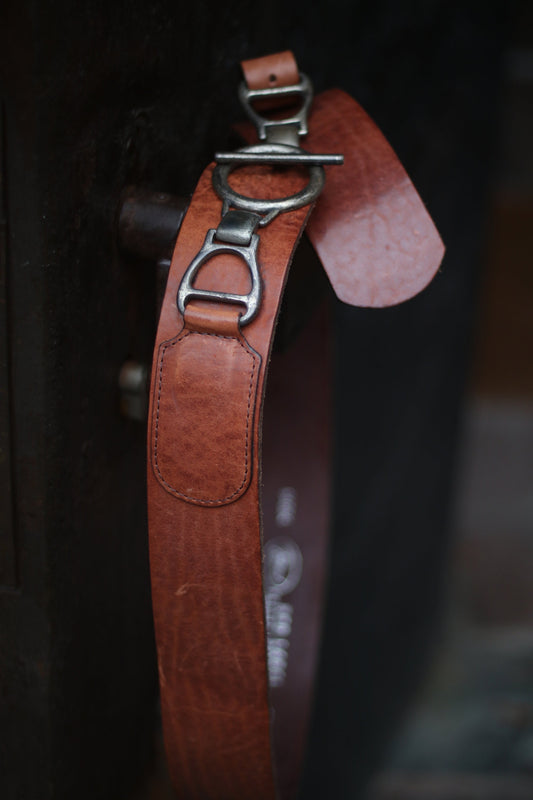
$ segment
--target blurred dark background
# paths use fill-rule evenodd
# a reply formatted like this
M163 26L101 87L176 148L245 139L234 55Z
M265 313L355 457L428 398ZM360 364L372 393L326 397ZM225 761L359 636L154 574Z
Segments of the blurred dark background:
M474 337L465 402L452 517L452 548L446 586L444 622L428 675L419 689L415 706L400 727L368 797L377 800L393 798L513 799L533 797L533 573L533 372L530 365L533 348L533 257L533 5L525 3L510 8L504 46L498 107L496 159L490 172L489 205L483 222L480 286L476 295Z
M0 402L0 795L4 798L120 798L140 800L170 797L158 737L156 674L150 613L144 496L144 423L118 384L124 362L149 365L156 318L156 268L152 260L120 250L116 213L127 185L187 197L203 167L240 114L236 99L239 59L291 47L318 90L339 85L357 98L383 129L425 201L448 248L441 270L428 290L399 308L374 311L336 305L337 445L331 579L318 690L302 799L533 798L533 650L532 621L533 419L531 251L533 223L533 14L531 3L337 0L313 4L229 2L94 2L75 8L63 1L4 3L0 31L1 161Z

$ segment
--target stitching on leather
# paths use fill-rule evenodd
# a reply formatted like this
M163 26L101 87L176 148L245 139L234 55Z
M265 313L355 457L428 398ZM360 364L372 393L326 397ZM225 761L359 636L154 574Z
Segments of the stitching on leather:
M218 505L229 502L241 492L247 481L249 469L249 437L250 417L253 383L256 366L257 356L252 349L247 347L236 337L197 331L187 331L186 333L163 347L160 358L158 385L158 393L156 411L156 419L154 439L154 463L157 475L160 481L167 489L171 493L186 500L205 505ZM176 489L163 478L158 461L158 444L160 404L162 389L163 365L165 353L168 348L173 347L192 334L224 339L237 342L252 358L253 364L250 374L250 380L248 394L246 421L244 470L243 480L238 488L231 494L226 497L215 500L204 499L185 494Z

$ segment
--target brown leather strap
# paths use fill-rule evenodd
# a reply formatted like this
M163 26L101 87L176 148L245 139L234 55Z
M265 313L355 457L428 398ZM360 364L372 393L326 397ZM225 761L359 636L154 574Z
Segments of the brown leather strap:
M290 349L272 358L267 397L265 387L276 319L290 261L312 207L282 213L261 230L258 253L263 291L260 311L251 323L241 329L239 308L193 299L180 315L175 300L184 273L202 247L206 233L220 222L221 202L212 188L212 164L200 179L176 243L158 330L152 376L148 481L151 575L165 742L170 770L178 797L219 800L274 800L277 796L275 772L283 799L295 796L306 731L318 638L328 515L328 348L324 316L316 315ZM398 229L387 219L396 257L402 225L416 237L433 242L433 272L440 262L440 239L420 222L427 214L395 160L372 161L373 125L362 125L363 141L347 133L340 146L351 146L350 160L363 178L356 206L346 191L353 176L336 187L345 199L315 227L314 242L339 293L360 299L369 277L365 266L357 292L351 286L348 263L354 253L357 278L360 248L388 250L384 236L371 237L377 223L363 197L389 215L403 195L413 216L403 217ZM296 169L284 172L256 166L232 173L231 186L246 196L274 198L298 192L305 181ZM223 253L206 262L196 278L195 288L246 294L251 280L242 259ZM306 145L311 150L336 148L340 114L359 115L332 92L316 104ZM294 80L284 55L275 70L270 60L245 66L260 88L272 73L281 81ZM398 285L394 264L380 270L381 280ZM264 587L268 620L271 693L268 685ZM368 144L371 172L367 175L357 153ZM355 251L350 241L353 225L364 236ZM422 247L412 257L411 268L416 272ZM332 224L341 256L327 233ZM427 264L417 272L426 280L430 271ZM376 285L370 291L372 304L380 294ZM271 741L272 707L274 724L274 760ZM423 283L419 276L409 287Z
M416 295L432 280L444 254L444 247L432 220L405 170L383 134L358 103L341 90L335 89L323 93L314 100L306 146L312 152L343 152L345 160L343 169L329 168L325 187L307 229L307 233L329 277L338 298L351 305L367 307L383 307L398 304ZM297 64L291 51L242 63L249 88L266 89L273 85L288 86L298 82ZM253 141L256 134L248 124L238 128L246 139ZM272 75L277 76L277 83L272 82Z
M345 153L345 163L342 169L329 168L325 187L308 229L308 235L321 260L339 299L354 306L383 307L398 304L416 295L433 279L444 254L444 246L429 214L398 158L381 132L362 108L346 93L336 89L325 92L316 98L310 121L310 132L306 145L312 150L320 150L326 147Z
M296 61L291 51L285 51L268 56L244 61L241 64L247 86L251 89L261 89L282 86L289 86L299 84L299 74Z
M292 51L285 51L267 56L241 62L242 69L247 87L252 90L268 89L295 86L299 84L300 78L297 64ZM265 97L255 100L253 105L259 111L263 112L268 111L273 112L285 110L294 104L295 100L294 96L290 94L286 96ZM282 117L287 114L280 113Z
M380 130L357 102L341 90L335 89L324 92L315 98L309 122L309 133L305 140L306 148L313 152L331 151L343 153L345 162L342 168L326 167L327 181L306 231L339 298L350 305L365 307L386 307L404 302L423 290L434 277L444 255L444 246L432 220L403 166ZM255 132L249 124L241 123L235 127L247 141L255 141Z
M261 314L241 332L238 325L239 310L228 307L218 309L193 300L181 320L175 301L182 275L202 245L206 231L220 222L220 201L212 191L210 166L201 178L181 229L172 263L157 336L157 356L154 361L148 484L152 587L165 739L171 773L179 798L275 798L272 768L262 578L261 527L259 496L260 414L273 329L288 264L310 209L306 207L280 216L262 232L259 253L263 283ZM239 260L222 254L205 265L197 280L198 287L246 293L248 279ZM248 194L265 194L265 176L242 173L235 173L234 188ZM288 192L298 189L298 176L288 177Z

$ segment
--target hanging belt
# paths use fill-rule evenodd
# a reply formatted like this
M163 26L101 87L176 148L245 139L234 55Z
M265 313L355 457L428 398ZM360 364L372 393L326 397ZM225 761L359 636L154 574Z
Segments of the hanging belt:
M306 128L312 97L310 81L300 73L290 52L243 63L245 79L238 94L261 140L231 153L219 153L200 178L176 243L160 319L153 362L148 460L148 498L151 575L165 745L172 779L179 799L232 800L291 798L296 794L310 712L324 592L329 512L330 372L327 315L323 307L314 310L292 343L272 356L274 331L289 264L316 201L307 231L339 298L357 305L386 306L412 296L430 281L444 252L436 230L406 174L377 128L355 102L339 90L325 93L316 99ZM251 125L241 130L251 140Z

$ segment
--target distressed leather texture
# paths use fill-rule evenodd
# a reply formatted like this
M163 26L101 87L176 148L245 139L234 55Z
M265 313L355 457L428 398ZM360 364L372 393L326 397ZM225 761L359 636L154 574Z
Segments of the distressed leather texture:
M267 676L262 570L259 463L261 406L274 327L288 265L311 208L304 208L281 215L262 231L258 252L263 292L260 314L238 334L239 309L227 306L223 311L204 301L191 301L182 320L175 304L182 275L202 245L206 230L219 223L221 203L211 187L212 164L201 178L181 228L171 266L159 324L152 379L148 485L148 502L153 606L161 690L164 735L170 772L178 797L226 800L276 798L271 754L270 709ZM154 468L161 345L183 338L191 328L198 334L217 332L228 337L232 353L243 344L257 355L256 402L252 417L248 489L236 500L221 505L192 503L167 490ZM196 286L245 294L250 280L242 260L222 254L208 262L197 277ZM174 435L167 449L181 459L196 459L194 473L214 477L210 455L200 448L194 452ZM245 193L281 192L272 178L269 184L261 170L254 178L244 169L231 178L236 190ZM210 428L211 405L200 402L187 404L188 413L177 423L183 432ZM224 428L219 431L222 440L235 426L232 409L239 407L237 417L244 428L242 375L235 393L226 390ZM195 381L209 393L214 378L211 361L198 354ZM168 361L167 395L179 396L185 373L176 374L175 365ZM285 176L282 193L297 191L301 179L297 174ZM226 454L220 466L221 473L234 470ZM197 341L207 343L211 352L211 338L199 335ZM175 469L158 461L161 473Z
M343 91L334 88L315 97L309 120L309 133L304 140L305 148L311 152L344 153L344 166L326 167L326 183L305 232L320 259L338 298L348 304L361 307L385 307L402 303L422 291L435 276L444 255L444 245L426 208L395 153L379 129L358 103ZM255 132L251 125L244 123L234 126L247 142L255 142Z
M327 168L326 184L307 230L308 235L340 300L355 306L380 307L395 305L411 298L425 288L435 275L444 254L444 245L423 203L396 155L381 132L367 114L350 96L339 90L330 90L317 97L311 114L306 145L313 152L331 151L344 153L345 161L343 168Z
M312 209L308 207L281 214L260 231L258 254L263 292L260 313L241 331L238 308L193 300L182 317L175 304L181 277L202 246L207 230L219 224L222 204L211 187L212 165L201 176L176 242L159 324L153 365L148 453L148 502L152 590L165 744L171 777L178 797L188 800L287 800L296 796L299 770L304 750L319 635L328 529L329 381L326 325L323 315L316 315L287 352L272 357L269 392L264 395L275 325L291 259ZM437 269L444 249L425 209L386 140L359 106L341 92L327 92L315 101L305 146L311 151L344 152L347 166L329 168L325 187L307 232L340 299L356 304L378 306L399 302L422 289ZM302 578L288 599L280 595L274 608L283 612L275 650L284 681L268 691L263 558L269 546L286 547L289 541L303 553ZM245 195L268 198L281 197L301 190L306 171L248 167L232 173L231 187ZM221 253L203 265L195 282L196 288L246 294L251 280L241 259ZM254 89L265 86L294 84L294 58L285 54L245 64L245 75Z
M252 464L252 439L257 381L261 358L243 340L235 320L235 334L186 329L179 336L161 344L159 351L153 432L153 469L163 487L173 495L189 502L204 505L221 505L238 499L249 486ZM209 381L204 382L198 370L200 360Z

